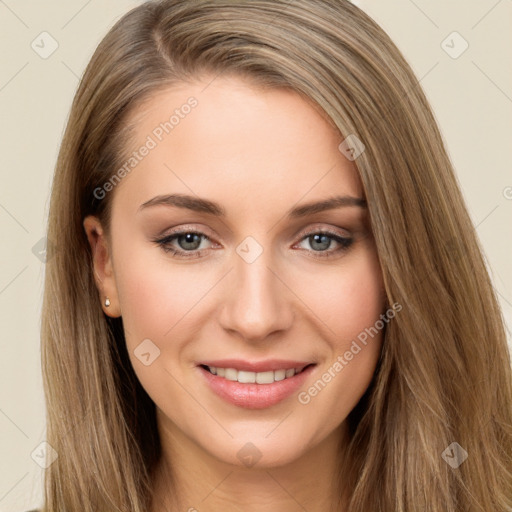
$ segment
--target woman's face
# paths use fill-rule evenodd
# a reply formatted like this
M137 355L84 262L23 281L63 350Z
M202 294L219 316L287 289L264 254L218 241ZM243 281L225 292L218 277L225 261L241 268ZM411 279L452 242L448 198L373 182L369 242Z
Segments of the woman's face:
M103 299L109 297L112 305L103 311L112 316L122 315L128 352L136 375L156 406L160 432L169 439L185 440L201 453L235 465L247 464L247 456L262 466L283 465L341 432L344 420L370 385L381 347L381 330L361 343L361 334L379 320L385 304L380 268L355 165L337 148L343 140L308 102L292 91L256 89L240 79L219 77L214 80L176 86L154 96L137 111L134 142L122 181L101 189L113 195L110 247L107 252L96 251L95 266ZM84 224L91 243L104 248L105 239L95 218L87 218ZM325 209L321 204L336 197L345 198ZM293 367L306 370L292 377ZM210 373L206 365L223 369Z

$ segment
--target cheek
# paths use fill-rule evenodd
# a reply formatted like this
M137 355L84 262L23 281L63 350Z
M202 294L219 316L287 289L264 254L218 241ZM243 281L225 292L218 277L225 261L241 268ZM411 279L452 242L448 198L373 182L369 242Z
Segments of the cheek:
M179 265L171 266L154 248L149 250L143 249L130 251L130 258L122 258L116 262L116 283L122 311L123 323L126 331L128 347L133 348L145 338L159 340L158 344L175 336L187 322L187 314L200 299L208 288L208 283L203 279L201 283L198 276ZM155 254L160 257L155 258Z
M373 325L384 311L385 303L385 297L380 266L374 250L366 250L353 255L350 260L342 261L339 268L323 278L323 286L319 286L319 282L312 280L309 285L312 308L328 327L329 336L333 345L341 351L366 328Z
M148 338L160 338L175 323L176 319L169 316L169 312L175 312L176 317L179 313L176 308L177 304L173 304L175 293L162 279L162 272L156 267L144 265L136 258L130 258L130 260L123 263L122 268L116 272L116 279L124 326L131 339L129 343L135 343L139 337Z
M339 269L335 278L327 280L322 292L317 285L310 297L313 304L312 308L328 327L323 331L330 346L329 358L324 363L311 387L304 389L299 402L315 409L315 413L329 418L324 427L326 432L340 423L359 401L371 382L380 353L384 331L381 316L385 311L385 294L383 289L382 276L376 253L370 250L364 253L360 253L349 263L347 259Z
M155 250L132 250L129 257L116 262L116 282L121 308L127 348L133 368L141 385L159 407L165 408L169 396L181 396L181 388L172 377L180 354L194 336L194 324L190 322L195 312L194 308L212 285L207 279L200 282L199 276L179 265L171 265L163 257L155 258ZM174 406L175 414L185 414L182 402L178 400ZM149 353L149 365L145 364L143 358L145 353Z

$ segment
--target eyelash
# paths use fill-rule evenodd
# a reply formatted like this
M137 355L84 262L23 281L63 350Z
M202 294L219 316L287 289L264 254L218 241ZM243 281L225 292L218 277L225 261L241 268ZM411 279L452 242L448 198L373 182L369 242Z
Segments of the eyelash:
M167 253L172 253L173 257L185 259L200 258L205 250L184 251L173 248L169 244L176 239L183 235L190 234L194 234L203 237L205 240L212 241L206 234L193 230L186 230L173 233L162 238L153 240L156 243ZM305 234L301 239L302 241L316 234L327 236L339 243L341 247L331 251L317 251L311 250L310 252L316 253L314 257L323 258L328 258L333 257L347 250L352 244L354 240L351 238L343 237L338 234L328 230L316 230Z

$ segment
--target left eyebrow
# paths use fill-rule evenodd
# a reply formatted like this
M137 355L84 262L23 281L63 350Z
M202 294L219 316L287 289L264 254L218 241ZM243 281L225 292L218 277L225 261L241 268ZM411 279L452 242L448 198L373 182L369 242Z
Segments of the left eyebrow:
M337 208L354 206L366 209L367 205L366 200L362 198L350 196L336 196L331 198L317 202L310 202L292 209L288 214L288 218L298 218L320 212Z
M159 205L173 206L187 209L220 217L226 217L226 210L219 204L206 199L183 194L169 194L156 196L139 206L138 211L142 210L149 207ZM344 207L354 207L366 208L367 204L365 199L351 196L337 196L324 200L307 203L294 208L287 213L288 219L299 218L316 213L332 209Z

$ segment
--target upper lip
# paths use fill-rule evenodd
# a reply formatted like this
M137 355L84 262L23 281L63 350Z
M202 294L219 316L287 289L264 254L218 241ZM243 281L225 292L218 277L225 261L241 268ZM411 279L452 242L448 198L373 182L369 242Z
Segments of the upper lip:
M246 371L257 372L274 371L284 369L297 369L300 371L307 366L314 363L310 361L304 362L305 361L286 360L276 359L260 361L249 361L237 359L224 359L220 360L215 360L203 361L197 364L211 367L222 368L233 368L237 370Z

